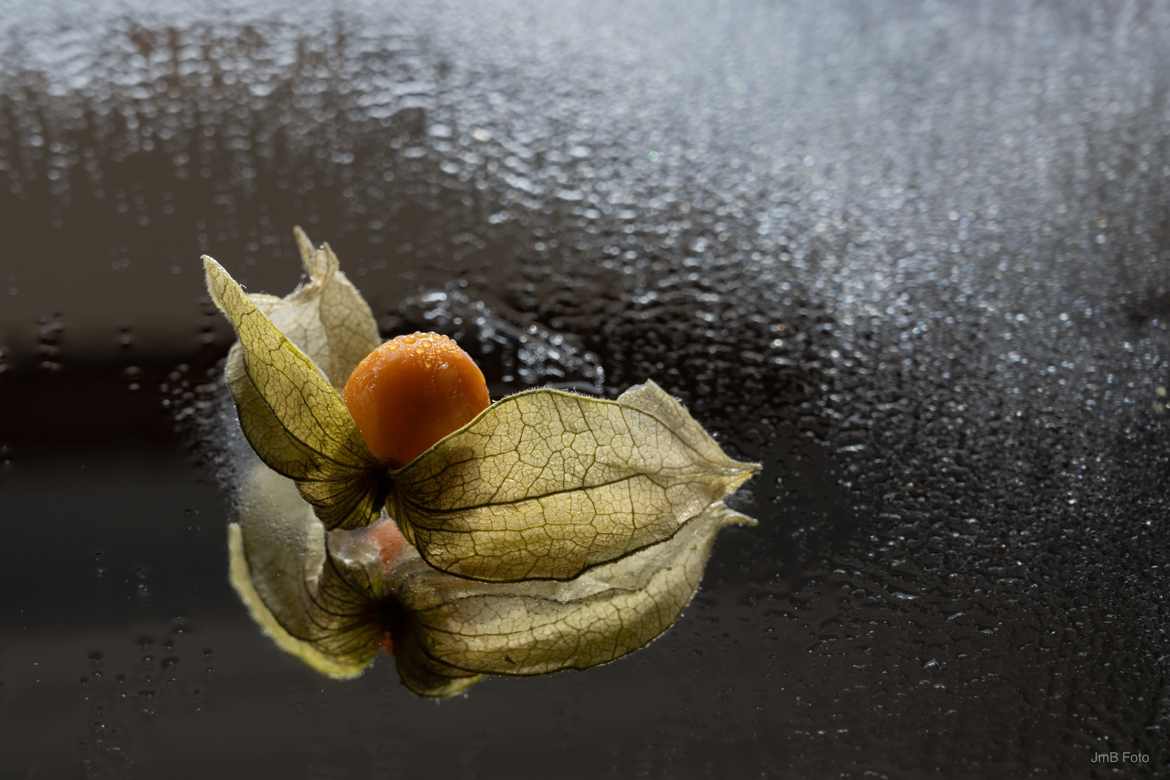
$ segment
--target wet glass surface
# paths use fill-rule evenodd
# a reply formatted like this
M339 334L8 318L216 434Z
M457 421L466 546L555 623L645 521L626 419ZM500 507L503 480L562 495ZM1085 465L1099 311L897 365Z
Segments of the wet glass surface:
M867 11L848 3L481 3L346 4L306 12L273 2L195 12L174 3L100 3L85 13L14 7L0 24L0 513L8 529L0 620L0 775L18 777L355 776L514 777L1131 776L1170 773L1167 608L1170 339L1170 8L1157 3L905 3ZM198 254L211 252L252 289L286 293L299 279L290 227L331 243L378 315L383 335L428 328L453 335L482 365L494 395L548 383L612 396L649 377L679 397L732 454L765 463L734 505L762 522L721 536L701 592L678 625L651 647L599 670L519 680L495 678L441 705L411 697L385 662L351 684L322 680L260 636L227 583L225 529L232 462L225 454L219 368L232 336L204 293Z

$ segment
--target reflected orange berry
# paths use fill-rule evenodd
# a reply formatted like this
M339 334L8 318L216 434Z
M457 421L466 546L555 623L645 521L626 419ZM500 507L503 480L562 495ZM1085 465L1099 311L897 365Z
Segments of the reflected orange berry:
M394 520L390 519L383 519L369 526L367 530L373 543L378 551L379 558L386 567L392 565L407 545L406 540Z
M375 457L393 467L403 466L443 437L467 423L490 404L490 400L484 376L469 355L450 338L440 334L420 332L397 337L381 345L362 360L349 377L343 391L344 400L369 450Z

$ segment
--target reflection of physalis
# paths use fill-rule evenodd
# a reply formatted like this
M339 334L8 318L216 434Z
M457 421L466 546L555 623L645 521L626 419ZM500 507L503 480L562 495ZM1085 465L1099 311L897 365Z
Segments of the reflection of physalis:
M549 390L528 391L501 399L397 469L371 454L338 389L380 341L369 307L338 268L338 260L326 245L316 250L298 229L296 236L310 281L285 298L245 293L217 262L204 257L209 293L234 326L239 340L229 353L225 375L238 409L241 428L260 459L241 479L237 521L229 529L231 581L259 624L279 645L327 676L357 677L381 649L392 649L403 684L421 695L447 696L465 689L483 674L530 675L602 664L644 646L672 625L696 591L715 536L722 526L755 522L722 504L759 467L730 459L677 401L651 382L632 387L614 401Z

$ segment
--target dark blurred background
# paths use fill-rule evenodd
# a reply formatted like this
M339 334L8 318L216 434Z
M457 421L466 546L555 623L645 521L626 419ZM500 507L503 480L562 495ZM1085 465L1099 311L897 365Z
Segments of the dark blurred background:
M0 23L0 509L8 539L0 583L0 777L980 777L1170 776L1169 604L1170 6L1157 2L649 2L341 2L302 9L263 0L246 5L115 2L3 5ZM321 680L259 635L226 582L227 487L218 368L232 337L203 292L198 254L210 252L253 289L284 294L299 281L291 225L333 245L389 335L418 327L451 333L483 364L495 395L546 382L611 395L650 376L684 401L733 453L766 463L736 504L762 525L724 533L700 594L678 626L647 650L599 670L523 680L494 679L442 705L410 697L386 663L351 684ZM1145 763L1092 763L1108 751L1142 754Z

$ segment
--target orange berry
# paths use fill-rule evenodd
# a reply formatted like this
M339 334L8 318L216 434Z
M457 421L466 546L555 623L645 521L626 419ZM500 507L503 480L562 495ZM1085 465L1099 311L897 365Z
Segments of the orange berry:
M394 467L403 466L449 433L463 426L489 405L490 400L483 374L470 357L450 338L441 334L420 332L397 337L381 345L362 360L349 377L343 391L345 402L370 452L378 459Z

